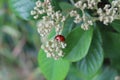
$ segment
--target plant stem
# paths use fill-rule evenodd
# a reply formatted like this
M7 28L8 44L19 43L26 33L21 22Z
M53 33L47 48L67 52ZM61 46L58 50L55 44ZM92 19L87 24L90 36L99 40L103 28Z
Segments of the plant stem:
M71 4L74 5L75 4L74 0L70 0Z

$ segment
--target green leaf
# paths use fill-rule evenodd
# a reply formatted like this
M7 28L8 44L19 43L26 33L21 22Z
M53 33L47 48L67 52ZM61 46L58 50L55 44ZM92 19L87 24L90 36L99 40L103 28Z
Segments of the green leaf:
M118 33L106 32L102 32L103 40L103 46L105 54L105 56L111 58L115 58L120 57L120 34Z
M106 57L110 58L111 63L112 67L113 67L120 71L120 33L119 33L105 32L107 33L103 33L103 38L104 42L103 46L105 54Z
M32 19L32 16L30 15L30 11L33 10L33 9L35 5L35 1L37 0L9 0L9 2L10 6L13 11L13 12L17 13L15 14L22 18L26 20L28 20Z
M120 33L116 32L110 25L108 26L106 26L100 23L96 23L99 24L96 26L99 26L102 36L103 43L103 47L105 55L105 57L109 58L107 57L112 58L116 58L120 56L120 48L119 50L120 46Z
M53 28L48 36L48 38L49 40L54 37L55 37L56 33L55 28Z
M82 27L78 27L76 28L72 31L71 32L67 37L66 41L67 45L66 49L63 51L66 53L65 58L66 59L73 62L78 61L85 57L87 55L90 45L92 38L93 31L93 27L92 27L88 30L86 31L82 29L80 28Z
M68 17L65 22L64 25L63 31L62 32L62 36L63 34L66 38L68 35L72 30L72 29L75 25L75 23L73 21L74 19L70 17Z
M83 80L82 76L81 78L79 71L74 67L72 65L67 76L66 80Z
M69 70L70 63L67 61L62 59L56 60L49 58L46 57L46 55L43 50L40 50L38 58L38 60L41 71L47 79L48 80L64 80L64 79L66 76Z
M116 57L118 58L111 58L111 66L116 69L118 69L116 70L120 72L120 56Z
M120 20L116 20L112 22L112 27L119 32L120 32Z
M51 0L51 3L54 8L55 11L61 10L59 5L59 1L57 0Z
M117 75L117 71L116 70L109 67L103 67L103 68L100 73L96 74L96 77L95 75L93 79L90 80L115 80L115 78Z
M113 31L112 32L106 29L109 29L107 28L105 29L103 29L101 30L103 42L103 47L105 55L106 58L110 59L111 65L113 67L120 71L120 33ZM110 27L109 25L108 27ZM118 25L117 27L119 27Z
M76 66L79 71L81 74L89 79L91 77L98 71L102 64L103 60L103 53L102 44L101 35L99 31L100 30L95 30L94 33L92 42L88 53L86 56L86 57L83 58L83 59L76 63Z

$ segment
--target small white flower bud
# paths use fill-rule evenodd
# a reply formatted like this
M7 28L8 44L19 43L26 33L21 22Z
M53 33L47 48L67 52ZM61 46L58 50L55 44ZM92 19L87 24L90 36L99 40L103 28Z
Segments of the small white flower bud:
M36 13L36 11L32 10L31 13L31 15L35 15Z
M41 1L37 1L36 4L37 7L41 7L42 5Z
M72 10L70 13L70 16L73 17L77 16L78 14L76 10Z
M37 19L38 19L38 17L40 16L36 15L32 18Z

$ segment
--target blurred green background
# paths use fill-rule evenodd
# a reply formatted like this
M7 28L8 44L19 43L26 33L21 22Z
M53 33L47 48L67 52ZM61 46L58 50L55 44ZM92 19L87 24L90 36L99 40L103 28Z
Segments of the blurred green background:
M38 51L40 47L41 43L40 42L40 37L34 24L34 22L28 22L23 20L15 15L10 8L8 2L8 0L0 0L0 80L44 80L40 72L40 70L38 70L37 57Z

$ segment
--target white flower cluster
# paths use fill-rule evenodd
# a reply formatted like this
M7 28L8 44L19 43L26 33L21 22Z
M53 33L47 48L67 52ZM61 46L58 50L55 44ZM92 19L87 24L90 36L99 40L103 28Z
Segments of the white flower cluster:
M120 12L119 13L117 12L120 11L120 6L120 0L113 0L111 4L106 4L102 10L102 8L98 8L98 3L102 1L100 0L80 0L74 4L74 6L82 11L82 16L80 16L80 14L76 11L78 10L73 10L70 12L70 16L73 17L75 17L74 20L75 23L81 23L81 28L85 30L88 30L90 25L93 25L93 23L95 20L99 20L100 21L104 23L102 24L108 25L108 23L112 23L114 19L115 21L116 18L118 13L119 15L120 15ZM92 17L87 14L86 15L85 9L89 9L94 10L95 9L98 11L96 13L100 16L96 18L97 17Z
M41 40L43 40L42 49L45 49L43 50L47 53L47 57L53 57L55 59L60 59L58 58L63 57L63 54L62 49L65 48L65 44L66 45L63 41L55 40L55 38L51 39L53 40L48 40L47 38L50 33L54 28L56 32L56 35L60 35L62 33L64 21L65 21L65 15L64 17L60 11L54 11L53 6L51 4L50 0L44 0L44 2L42 2L38 0L36 3L36 7L35 5L34 10L31 11L31 15L35 16L34 17L34 19L38 19L40 17L38 16L45 15L43 16L42 16L42 20L38 21L37 25L39 34L41 35Z
M47 37L51 31L54 25L53 21L46 21L46 22L43 20L42 20L37 23L38 31L41 36L42 37L47 38ZM47 23L47 24L46 25L46 23Z
M87 9L94 9L97 5L98 2L100 2L100 0L81 0L75 3L75 7L80 9L82 12L83 16L79 16L81 15L75 10L72 10L70 13L71 18L72 17L75 17L74 22L77 23L81 23L82 22L81 28L85 30L88 30L90 25L93 25L93 22L91 18L86 14L84 10Z
M83 12L84 13L82 17L78 14L76 10L72 10L70 13L71 18L72 17L75 17L74 22L77 23L81 23L82 21L81 27L82 29L87 30L88 30L89 26L92 25L93 25L93 23L89 16L88 16Z
M106 25L108 25L108 23L112 23L113 21L116 17L118 9L119 6L120 8L120 0L115 0L117 1L112 1L112 2L111 6L110 4L106 4L104 8L104 9L99 8L97 11L97 12L99 16L99 20L101 21Z
M79 0L79 1L75 3L75 7L77 8L81 8L79 9L83 10L87 8L88 9L93 9L98 5L96 4L102 0Z
M34 10L31 11L31 15L35 16L34 17L34 19L38 19L39 18L39 14L40 16L44 14L51 15L53 10L53 6L52 8L51 4L49 0L44 0L46 1L42 2L38 0L36 3L36 7L35 5Z
M64 56L64 54L62 50L63 49L67 46L66 45L64 42L60 42L59 40L59 42L56 40L51 40L47 42L46 43L46 44L41 46L42 50L43 48L47 54L48 59L50 57L52 57L56 60Z

